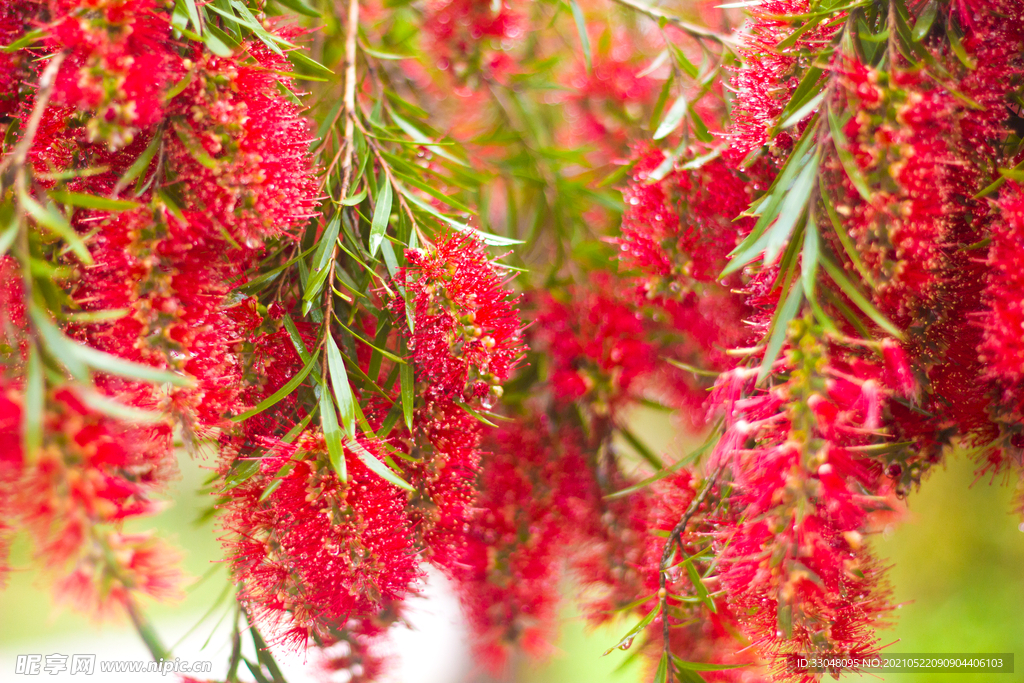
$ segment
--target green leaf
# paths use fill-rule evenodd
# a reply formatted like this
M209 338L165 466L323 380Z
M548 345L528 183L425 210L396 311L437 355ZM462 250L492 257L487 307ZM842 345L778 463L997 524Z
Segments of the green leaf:
M185 12L197 35L201 35L202 31L202 27L200 21L199 11L194 0L178 0L177 5L180 6L184 6Z
M805 74L790 99L777 118L778 121L787 121L796 112L804 107L807 103L815 98L823 89L827 80L821 78L823 71L817 67L811 67Z
M756 255L760 253L761 249L753 250L749 248L761 238L765 230L774 220L794 178L810 158L807 153L812 144L812 140L816 137L817 123L807 128L781 171L771 185L765 195L754 201L750 208L742 215L759 215L758 220L754 227L739 245L730 252L730 257L750 251L750 256L745 262L733 258L722 272L722 277L741 268Z
M927 36L938 14L939 4L936 0L929 0L925 5L918 17L911 34L912 39L916 42L919 42Z
M319 357L319 350L306 363L303 369L278 390L251 409L239 415L229 418L235 422L241 422L271 407L284 398L289 395L301 384L310 373Z
M346 433L352 438L355 434L355 401L348 378L343 358L333 336L328 332L326 340L327 344L327 359L331 382Z
M42 444L43 419L45 412L45 386L40 353L35 344L30 342L26 374L22 420L24 458L27 463L34 463Z
M680 47L673 42L669 41L669 46L676 63L690 78L695 78L699 75L699 70L697 66L693 64Z
M670 108L655 132L653 138L655 140L659 140L666 137L679 127L679 126L686 116L689 106L685 94L679 96Z
M827 112L828 122L836 151L842 165L851 182L865 201L870 202L871 198L871 191L856 161L850 151L849 143L835 114L829 106Z
M27 32L17 39L7 45L0 47L0 51L7 53L15 52L24 48L36 42L49 34L46 29L38 28Z
M960 31L951 20L946 26L946 32L951 49L963 65L970 70L975 70L977 66L976 60L972 56L968 55L962 44Z
M592 73L592 61L591 48L584 15L582 10L576 0L570 0L571 9L580 39L585 59L586 69L588 73Z
M464 411L479 422L487 426L496 428L498 426L489 420L477 411L462 401L458 400L454 400L454 403Z
M298 65L304 66L315 72L319 73L326 76L334 75L333 71L315 60L308 56L302 48L289 51L288 55L291 60ZM299 78L304 78L305 76L299 74Z
M234 39L214 24L207 22L205 28L206 29L202 37L205 45L213 54L223 58L230 58L233 54L240 46Z
M387 60L394 60L415 59L417 56L410 54L403 54L386 52L367 46L360 46L360 49L367 54L378 59Z
M780 208L778 220L765 234L764 263L768 265L773 263L782 249L787 243L797 222L806 211L816 182L819 163L819 155L815 154L794 182Z
M697 596L712 613L717 613L717 609L711 596L693 562L691 561L685 563L686 570L691 583L696 591Z
M89 407L112 418L126 422L140 424L155 424L165 421L165 416L162 412L145 410L134 407L102 394L87 386L81 385L74 387L74 391L78 398Z
M819 195L832 225L834 233L842 245L846 254L869 287L874 288L875 284L870 272L863 263L857 250L850 238L846 228L840 219L828 192L820 190Z
M834 282L838 285L845 295L865 314L881 328L897 339L903 340L903 333L880 312L874 306L844 275L841 268L832 263L829 259L822 257L820 262Z
M449 226L465 234L473 235L489 246L509 246L526 243L523 241L496 235L478 230L455 220L439 212L431 206L427 204L411 193L402 193L408 201L429 214L435 217L445 225Z
M340 214L335 214L325 228L318 242L312 261L314 271L325 270L334 252L334 245L339 233L341 222Z
M355 439L350 439L347 443L349 449L353 451L368 468L383 479L396 486L408 491L415 491L414 487L404 480L377 458L360 445Z
M660 612L661 606L659 602L644 618L624 635L617 644L603 653L605 656L617 649L626 650L630 648L636 636L649 625L650 625Z
M137 178L141 177L148 168L160 145L161 140L160 136L154 136L144 151L132 164L125 172L119 180L114 189L115 195L126 187Z
M667 651L663 651L659 660L659 663L654 675L653 683L667 683L668 679L669 665L669 654Z
M337 416L330 392L324 387L320 395L320 402L321 424L327 446L331 464L333 468L342 482L348 482L347 465L344 450L342 446L342 435L337 420Z
M812 300L815 298L815 288L820 252L820 239L812 211L808 216L804 229L804 240L801 261L801 274L804 292L807 297Z
M169 371L157 369L143 364L125 360L107 353L76 343L72 347L76 355L85 363L96 370L109 374L156 383L168 383L174 386L187 387L195 384L192 379L183 375Z
M79 358L74 349L77 343L67 338L51 320L49 314L45 312L35 303L31 302L28 307L29 317L51 354L65 366L72 376L81 382L88 381L88 370L85 363Z
M778 310L772 324L771 336L756 380L759 384L769 374L787 337L788 326L798 311L803 298L803 288L802 281L798 279L794 282L784 303Z
M369 237L369 246L371 258L375 256L385 236L392 209L393 197L392 187L386 176L382 178L380 191L375 199L374 210Z
M344 206L355 206L362 202L367 195L367 188L363 187L359 192L344 199L340 202Z
M693 671L718 671L742 668L749 666L748 664L716 664L685 661L673 655L672 661L677 668Z
M27 194L21 193L19 197L21 203L28 213L37 223L65 241L83 264L91 265L93 260L81 237L74 230L64 215L53 206L49 205L45 208Z
M696 462L719 442L721 434L720 430L714 429L702 445L686 456L652 476L629 487L604 496L607 500L626 496L666 477L686 465Z
M661 459L644 443L625 426L620 425L616 428L623 437L637 452L641 457L649 463L657 470L663 470L665 466Z
M275 0L280 4L302 15L314 18L320 18L320 13L316 10L310 7L300 0Z
M82 193L56 190L52 190L48 193L53 199L61 203L82 208L110 211L122 211L134 209L142 205L137 202L113 199Z
M650 125L654 126L655 122L660 120L665 106L675 80L675 73L673 70L669 75L662 87L654 106L650 114Z
M825 98L826 92L819 93L804 104L781 123L779 127L780 130L786 129L801 122L817 108Z
M19 232L19 229L17 223L11 223L0 235L0 257L3 257L7 252L13 243Z
M695 137L699 140L706 143L712 143L715 139L700 116L695 110L691 110L689 114L689 119L691 123Z
M441 146L436 144L408 121L390 109L390 117L404 132L417 142L424 145L434 153L441 157L460 165L465 166L469 166L466 162L450 153Z
M260 469L260 462L258 458L251 458L237 460L233 463L225 479L225 484L222 490L227 491L232 490L246 481L256 474Z
M404 421L407 428L411 431L414 411L415 390L413 361L411 357L407 357L405 364L400 366L401 399Z

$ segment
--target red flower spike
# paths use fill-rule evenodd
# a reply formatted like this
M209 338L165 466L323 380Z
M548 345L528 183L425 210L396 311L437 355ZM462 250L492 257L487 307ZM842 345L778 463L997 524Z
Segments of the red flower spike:
M389 601L400 600L413 591L420 572L402 491L373 473L346 447L348 484L341 483L330 464L322 434L307 431L294 444L268 443L269 451L259 461L259 471L226 492L230 499L223 525L230 535L225 539L235 576L243 586L243 597L261 625L277 634L276 640L304 647L309 636L326 637L350 618L375 615ZM382 457L375 442L360 440L359 445L375 457Z
M517 645L535 656L550 653L557 630L557 614L560 597L561 560L573 544L581 510L592 508L596 495L586 461L575 445L578 435L555 436L544 419L508 425L489 439L481 473L480 494L476 514L468 526L469 541L459 571L454 574L475 640L475 650L494 673L502 671L512 648Z
M415 329L409 336L408 345L416 366L417 380L426 384L427 403L453 399L490 408L502 394L501 385L509 376L524 352L516 298L506 289L500 266L492 261L477 238L450 233L439 240L435 248L427 250L407 250L408 265L401 274L413 312ZM405 303L397 297L392 305L400 320L405 320Z

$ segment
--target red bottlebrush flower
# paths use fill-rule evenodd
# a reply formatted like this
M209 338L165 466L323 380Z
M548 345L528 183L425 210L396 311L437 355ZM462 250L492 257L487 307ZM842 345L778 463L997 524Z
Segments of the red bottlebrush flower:
M436 566L450 575L457 572L466 543L466 533L471 521L481 457L479 449L482 427L481 422L450 400L443 400L429 403L414 416L420 433L431 447L420 462L407 464L408 479L417 487L417 493L410 502L410 514L423 539L427 558Z
M256 42L244 46L255 64L203 54L194 56L192 83L170 103L173 133L169 135L168 168L174 178L183 182L182 192L195 214L189 214L189 222L210 223L212 231L226 230L237 242L250 249L261 247L264 238L285 234L313 213L317 189L307 150L311 138L306 120L300 114L300 109L283 96L278 88L292 90L291 78L281 74L291 70L288 60ZM192 116L193 111L203 111L202 117Z
M794 345L779 370L787 381L776 381L772 389L745 397L755 373L739 370L722 376L716 401L724 410L727 429L716 450L716 459L731 475L736 491L729 508L742 511L742 518L723 521L716 530L723 569L720 577L730 605L745 632L783 676L787 653L832 652L871 653L878 647L873 631L891 610L880 571L861 542L887 507L893 507L892 487L881 473L886 463L860 456L858 448L888 438L875 430L889 402L878 380L884 369L854 355L844 362L838 349L829 354L810 327L794 329Z
M384 646L388 628L400 617L400 605L396 604L387 606L384 614L375 618L350 619L343 628L333 632L319 648L320 660L314 665L324 673L324 682L353 683L376 683L388 669L388 660Z
M562 562L575 537L581 511L592 509L596 496L587 462L577 447L578 434L555 435L545 420L528 420L505 427L489 439L481 470L480 494L476 514L468 526L469 541L461 569L455 576L481 658L495 671L502 671L510 648L516 645L535 655L549 651L555 634Z
M451 398L491 407L502 392L500 385L509 377L524 350L515 298L505 288L500 265L492 261L477 238L450 233L439 240L435 248L427 250L407 250L408 267L403 270L402 276L414 317L414 331L409 335L408 345L415 363L417 380L426 384L427 402ZM404 302L396 297L392 306L401 320L405 318Z
M750 217L737 220L767 183L760 165L746 172L719 156L690 171L671 171L661 180L652 183L649 178L664 160L664 153L659 150L639 152L631 183L624 192L626 211L623 217L620 260L628 267L637 269L646 274L648 291L659 292L671 287L676 291L692 288L693 282L714 283L728 261L727 255L754 225ZM697 149L692 156L699 156L707 150Z
M785 130L769 141L768 135L801 80L792 76L801 62L800 54L805 51L817 51L818 46L828 43L841 28L839 23L822 23L802 33L797 42L784 51L775 47L792 33L791 25L784 19L788 15L800 15L809 12L810 4L805 0L768 0L750 8L751 18L741 32L743 43L740 49L743 63L732 80L732 86L736 93L733 115L733 125L728 134L741 158L751 151L769 143L777 153L787 153L792 145L792 137Z
M0 52L0 115L9 116L16 112L25 86L25 77L29 70L30 62L27 55L21 51ZM36 7L28 3L19 3L5 2L0 8L0 41L5 45L9 45L19 38L27 30Z
M243 586L243 598L261 623L274 630L280 639L304 646L309 635L325 636L351 618L376 614L387 601L400 600L411 592L420 574L402 491L369 470L351 450L357 447L380 459L379 446L364 440L346 446L348 483L342 483L330 464L322 434L307 432L293 444L274 443L258 462L258 471L226 491L230 499L224 525L230 535L226 540L235 577Z
M644 68L636 58L638 48L626 34L615 34L609 51L595 54L589 71L582 63L576 65L568 80L569 91L566 96L564 114L569 124L569 135L564 144L570 148L581 144L596 145L604 154L604 161L622 155L626 150L627 136L622 118L635 117L630 122L637 123L640 116L652 106L657 96L659 83L649 75L639 75Z
M181 588L183 577L179 567L182 558L180 554L149 534L128 534L112 533L95 542L102 547L90 551L94 553L109 552L113 564L99 563L93 558L84 558L77 563L71 573L56 582L55 594L81 611L101 615L113 615L115 607L126 609L135 595L143 594L164 601L184 598Z
M49 399L43 422L43 443L34 463L23 461L21 400L8 384L0 399L0 445L3 449L0 472L0 507L7 515L4 519L31 533L37 558L59 578L58 591L78 606L103 616L124 603L130 590L164 598L176 595L180 576L173 554L145 536L110 534L104 526L153 512L157 506L151 497L177 471L170 450L170 428L164 423L144 427L123 423L90 410L70 389L57 390Z
M112 150L132 141L134 133L159 121L163 115L164 93L172 78L172 66L178 59L171 41L171 22L159 13L156 0L122 0L98 3L65 0L52 6L59 13L51 24L48 46L54 52L66 50L68 55L58 75L54 88L53 103L95 112L87 124L89 140L105 142Z
M548 356L551 386L556 398L564 402L586 398L605 411L635 396L639 379L652 373L657 366L657 351L648 338L648 330L642 315L621 296L616 296L610 277L596 274L591 285L568 288L572 303L564 303L549 296L542 298L536 318L538 324L530 331L538 349Z

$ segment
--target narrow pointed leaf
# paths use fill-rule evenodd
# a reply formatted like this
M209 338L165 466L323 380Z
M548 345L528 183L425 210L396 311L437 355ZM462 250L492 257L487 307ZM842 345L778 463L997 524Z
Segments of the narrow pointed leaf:
M404 421L407 428L411 431L413 418L415 394L414 373L413 363L411 358L407 358L406 363L400 367L401 399Z
M650 625L660 612L661 603L655 605L649 613L627 633L623 636L617 644L604 652L604 655L608 655L616 649L620 649L625 650L629 648L637 635Z
M24 459L29 463L34 462L42 445L42 426L44 411L45 386L39 349L32 343L29 350L26 373L24 401L22 420Z
M313 368L319 357L319 351L309 358L302 370L279 389L250 410L231 418L233 422L241 422L271 407L290 394L303 382Z
M777 358L786 339L788 326L798 311L803 298L803 287L801 279L796 279L783 305L778 311L772 326L772 333L758 375L757 380L758 384L768 375Z
M378 249L385 236L388 223L391 213L393 197L391 184L385 177L380 191L376 199L369 238L370 255L375 256Z
M686 116L689 106L685 95L680 95L670 108L656 130L653 137L654 140L659 140L666 137L678 128Z
M325 439L331 464L333 468L342 482L348 482L347 465L342 440L342 433L338 423L334 404L331 398L331 394L325 386L320 394L320 401L321 425Z
M327 357L331 383L346 433L352 438L355 434L355 400L352 392L344 362L340 351L331 334L327 334Z
M591 48L584 15L577 1L578 0L570 0L571 9L580 38L585 60L586 68L588 73L592 72L592 63Z
M348 441L348 448L353 451L368 468L382 478L392 484L408 491L414 491L414 487L399 476L385 464L364 448L354 439Z

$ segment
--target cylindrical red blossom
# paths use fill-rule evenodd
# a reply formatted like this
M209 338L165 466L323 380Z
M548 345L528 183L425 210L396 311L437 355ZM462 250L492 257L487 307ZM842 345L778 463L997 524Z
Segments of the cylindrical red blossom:
M323 436L317 432L305 432L292 444L268 442L266 454L255 460L259 470L235 485L231 470L226 471L228 501L223 523L228 535L225 540L235 577L243 587L243 598L260 621L280 638L302 646L310 635L324 636L353 617L374 615L387 601L400 600L410 593L421 573L402 491L367 468L352 449L359 448L371 457L382 458L381 448L373 441L362 439L345 447L348 481L342 482L330 464Z
M126 537L123 546L132 551L125 556L105 553L122 537L108 534L105 526L155 511L158 505L151 497L177 471L170 450L171 429L165 423L143 426L127 424L90 410L71 389L59 389L48 397L46 413L42 419L43 443L33 462L26 462L22 450L22 399L13 386L5 383L0 405L0 508L6 513L5 522L31 533L36 558L59 578L58 587L79 606L106 615L131 592L147 593L159 598L176 594L179 572L168 559L174 555L136 537ZM164 553L164 560L154 563L143 560L157 552Z
M752 390L753 373L726 375L720 384L719 402L725 406L726 430L710 467L724 467L736 487L728 505L740 514L720 521L715 533L723 568L720 578L728 600L744 631L773 664L777 677L786 678L786 654L820 652L870 653L878 646L873 630L883 623L890 608L881 572L862 542L886 510L894 507L893 486L883 474L885 464L860 454L861 448L891 440L876 429L887 418L892 391L878 381L885 371L878 363L838 349L829 351L805 331L787 354L781 377L770 390Z
M622 252L619 259L626 267L640 270L648 279L648 290L654 293L687 291L702 283L714 284L728 261L728 255L755 223L752 217L739 217L768 185L768 167L763 162L743 171L734 160L735 150L729 151L727 156L716 156L692 170L672 170L660 180L652 183L651 176L666 158L661 150L639 149L631 181L623 193L626 207L622 222L622 237L617 240ZM698 146L687 156L700 157L710 151Z
M506 287L502 268L489 257L478 238L456 233L441 236L434 248L406 250L409 265L401 272L400 279L406 290L414 318L414 329L408 334L408 345L415 363L417 381L426 385L427 402L454 399L490 408L502 394L501 385L508 378L524 352L517 300ZM400 320L405 320L405 302L396 297L392 306Z
M657 369L657 349L648 336L652 328L629 299L630 291L616 291L617 286L608 274L596 273L589 283L566 289L571 301L560 300L551 295L544 295L539 303L536 319L537 323L531 330L531 337L540 352L546 354L551 386L556 400L568 402L582 399L591 402L599 412L605 413L640 394L637 386Z
M409 504L409 513L423 540L426 558L450 576L459 571L472 518L481 454L479 449L483 426L477 419L451 400L442 400L429 403L417 412L414 420L425 447L420 461L404 464L408 479L418 489Z
M115 613L115 608L128 609L141 594L163 601L179 599L185 596L181 586L184 578L180 568L181 554L150 534L108 533L92 540L96 547L78 561L71 572L56 582L55 593L58 598L71 604L81 611L98 615L109 615Z
M155 0L120 0L113 2L78 2L74 0L63 0L49 4L52 14L46 47L53 52L65 51L67 55L54 84L53 103L92 112L86 126L89 138L115 149L131 142L136 132L163 119L164 94L175 74L174 66L180 59L171 37L171 18Z
M672 552L670 563L665 568L668 614L662 612L648 628L653 646L650 656L656 660L664 646L663 633L664 620L669 618L670 634L669 649L673 655L685 661L740 665L742 669L709 673L708 680L759 683L765 680L764 672L758 664L757 656L739 636L741 621L728 603L720 598L714 598L715 610L694 599L700 594L686 565L692 565L702 577L703 588L716 594L721 584L719 575L708 575L713 557L705 552L717 526L730 523L732 519L718 510L721 499L721 488L707 481L703 482L686 470L681 470L652 485L646 506L634 513L643 531L642 558L638 564L638 572L644 581L640 594L653 596L633 611L641 617L657 607L662 575L662 562L667 544ZM700 505L693 506L702 486L713 486ZM677 539L670 536L684 519L687 523Z
M386 647L387 629L401 618L401 603L386 606L381 615L370 618L349 619L342 628L333 630L318 648L318 660L314 665L321 673L323 683L376 683L387 672L390 659Z
M557 632L557 615L560 599L559 582L564 568L563 561L577 536L581 513L594 507L596 491L587 461L576 445L582 438L568 430L557 435L545 419L527 419L505 425L487 441L481 469L480 495L467 532L468 544L455 578L474 636L476 650L493 671L501 671L512 647L517 646L534 655L547 654Z
M182 183L181 192L190 209L199 212L214 230L225 230L236 242L249 249L259 248L265 239L287 234L313 214L317 189L308 153L311 132L299 109L279 91L292 89L292 80L283 74L291 70L288 60L255 41L245 45L248 59L218 57L196 51L187 65L191 74L191 82L169 105L167 165L171 178Z
M783 50L776 47L794 31L785 16L805 14L812 10L808 0L768 0L750 8L751 16L741 33L742 43L739 51L743 62L730 83L737 94L732 113L733 124L726 136L731 139L740 157L768 143L775 153L787 154L792 146L793 139L789 131L778 132L773 139L769 139L769 132L775 129L780 115L801 81L795 74L803 75L811 64L805 55L816 54L820 46L828 43L844 24L838 21L822 22L801 33L794 44Z

